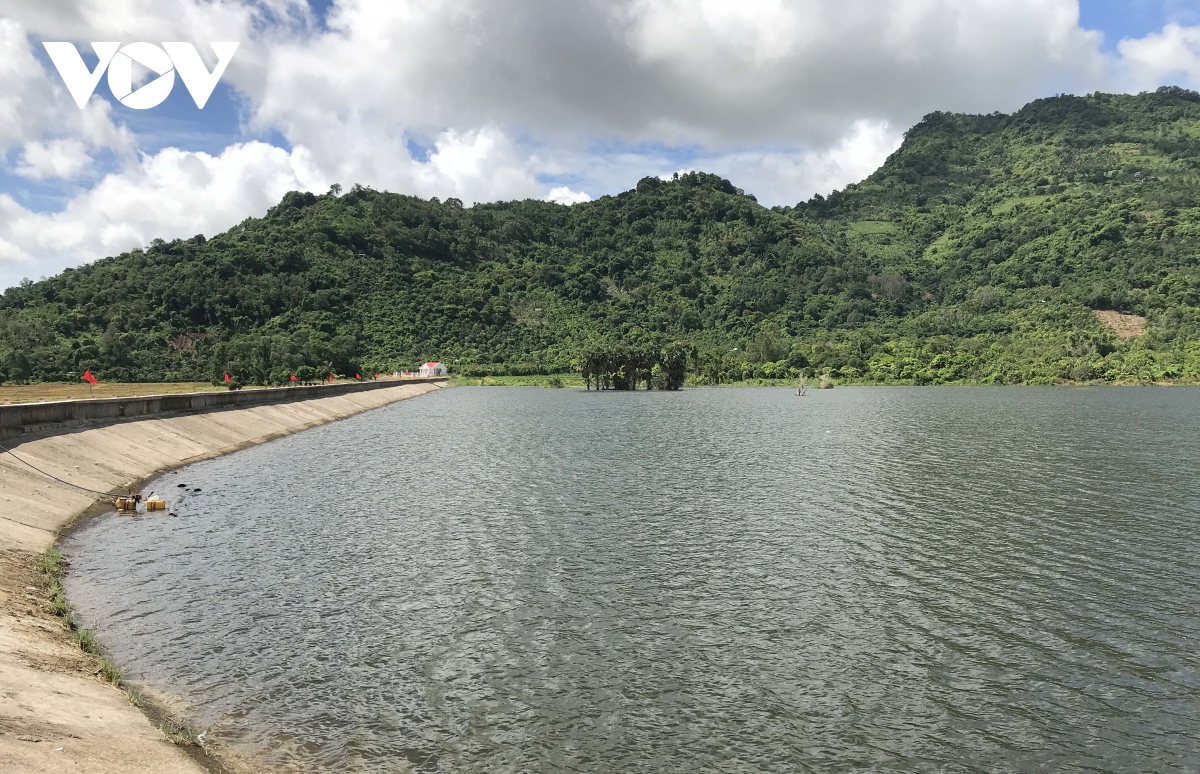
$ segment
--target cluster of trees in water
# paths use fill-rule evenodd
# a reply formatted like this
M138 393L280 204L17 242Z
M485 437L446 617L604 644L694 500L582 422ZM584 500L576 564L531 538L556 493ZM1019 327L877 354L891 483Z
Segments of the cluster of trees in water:
M644 383L646 389L677 390L683 387L687 374L689 348L685 342L676 341L660 346L653 343L636 344L612 342L590 346L581 356L579 368L588 389L615 390L634 390Z
M1012 115L930 115L907 133L902 147L865 181L791 207L765 208L721 177L700 173L641 180L634 190L568 207L538 200L474 205L354 189L323 194L292 192L266 214L215 236L163 241L37 282L25 282L0 294L0 381L74 381L86 367L105 381L210 380L228 372L244 383L273 383L302 368L339 375L405 369L434 358L463 375L568 373L585 362L591 386L678 384L677 342L687 352L686 378L702 383L794 378L804 369L838 378L909 383L1200 379L1200 134L1200 95L1178 88L1140 95L1096 95L1038 100ZM1099 324L1093 310L1115 310L1147 317L1148 333L1125 342Z

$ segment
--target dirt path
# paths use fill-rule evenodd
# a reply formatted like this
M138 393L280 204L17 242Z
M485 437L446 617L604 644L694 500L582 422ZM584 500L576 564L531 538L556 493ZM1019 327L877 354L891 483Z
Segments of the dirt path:
M39 563L41 555L53 542L59 528L92 505L94 496L49 480L7 454L0 454L0 771L45 774L76 771L94 774L164 774L205 771L197 760L170 742L120 690L99 680L93 659L79 651L59 619L47 613ZM424 383L320 398L306 401L120 423L8 445L17 455L54 475L90 489L105 491L147 478L156 472L229 452L440 388L441 384Z

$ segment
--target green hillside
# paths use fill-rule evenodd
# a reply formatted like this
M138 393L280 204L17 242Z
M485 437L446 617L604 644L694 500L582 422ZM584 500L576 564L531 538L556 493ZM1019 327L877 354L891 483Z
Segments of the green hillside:
M930 115L908 132L901 148L869 179L825 198L768 210L720 177L692 172L669 181L646 177L632 191L569 207L536 201L464 206L360 189L319 195L292 192L266 214L214 237L163 242L9 290L0 297L0 380L75 380L85 367L106 380L203 380L228 371L247 384L283 379L301 367L344 374L409 367L429 357L447 361L461 374L523 374L568 371L589 353L615 348L659 348L682 341L690 372L705 381L788 376L802 367L842 379L908 383L1200 380L1200 94L1166 87L1150 94L1058 97L1036 101L1013 115ZM1112 310L1147 317L1147 333L1125 341L1100 324L1092 310Z

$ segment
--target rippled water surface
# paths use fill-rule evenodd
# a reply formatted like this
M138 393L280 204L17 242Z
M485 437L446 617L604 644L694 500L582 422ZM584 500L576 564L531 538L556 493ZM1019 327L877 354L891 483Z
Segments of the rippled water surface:
M100 517L68 539L70 597L130 677L184 699L205 737L301 771L575 772L988 771L1197 771L1200 760L1200 389L844 388L797 397L786 389L695 389L677 393L606 394L526 388L454 388L411 400L168 474L147 488L167 492L176 516Z

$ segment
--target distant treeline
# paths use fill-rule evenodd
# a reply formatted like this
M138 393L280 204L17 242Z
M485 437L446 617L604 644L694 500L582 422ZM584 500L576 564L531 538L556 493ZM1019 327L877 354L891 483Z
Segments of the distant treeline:
M549 374L586 369L591 386L676 384L679 343L692 379L710 383L828 373L835 378L907 383L1200 380L1200 94L1166 87L1145 95L1094 95L1039 100L1010 115L931 114L908 131L901 147L867 180L790 207L764 208L727 180L703 172L643 179L630 191L569 207L534 200L475 205L355 189L289 193L263 217L249 219L222 234L153 244L0 294L0 381L75 381L86 368L109 381L181 381L234 376L244 384L275 383L301 368L340 375L409 369L433 359L466 376ZM1147 333L1125 342L1097 322L1094 309L1144 315Z

